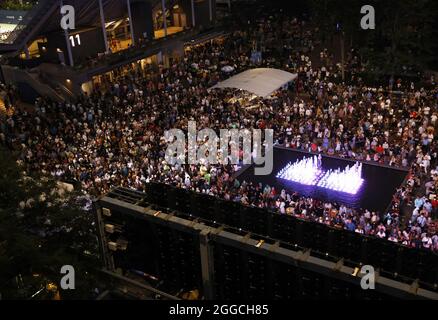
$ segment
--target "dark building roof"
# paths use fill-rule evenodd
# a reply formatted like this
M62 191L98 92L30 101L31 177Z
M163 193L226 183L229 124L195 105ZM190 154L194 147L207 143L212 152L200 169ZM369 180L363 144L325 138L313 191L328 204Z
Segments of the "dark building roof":
M63 5L72 5L75 9L75 19L76 27L80 27L96 25L100 25L100 17L99 4L98 0L65 0ZM108 22L115 19L125 17L127 16L127 0L102 0L103 8L104 8L105 20ZM55 12L46 23L41 31L45 33L58 30L60 29L60 22L61 16L59 10L56 10Z
M22 17L26 15L27 12L26 11L6 10L0 10L0 23L9 24L15 24L22 20Z
M60 25L61 18L60 9L61 0L40 0L37 6L30 10L20 23L19 28L15 28L22 31L17 32L13 39L13 43L0 43L0 52L14 51L22 48L26 42L30 41L34 36L61 30ZM79 28L100 25L100 13L98 0L64 0L62 5L72 5L75 9L75 22L76 28ZM105 21L107 22L128 16L127 4L127 0L102 0L105 17ZM158 0L130 0L131 4L137 2L148 2L155 6L161 2Z

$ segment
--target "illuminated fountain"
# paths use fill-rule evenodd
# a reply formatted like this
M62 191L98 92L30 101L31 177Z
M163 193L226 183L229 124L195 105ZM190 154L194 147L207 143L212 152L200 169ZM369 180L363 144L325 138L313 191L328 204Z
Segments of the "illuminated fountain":
M321 157L314 156L310 158L305 157L301 160L297 160L295 163L290 162L282 169L278 173L275 177L306 185L316 186L336 191L343 192L350 194L356 194L361 187L364 181L362 178L362 163L356 162L352 167L348 166L343 170L340 169L324 171L321 165Z
M315 155L313 158L304 158L301 160L293 163L289 162L277 175L276 177L279 178L299 183L307 185L315 185L318 180L323 173L320 168L318 159Z
M330 170L326 172L318 182L317 186L337 191L346 192L346 193L355 194L358 192L364 180L362 178L362 164L357 162L352 166L347 166L342 172L339 168L336 170Z

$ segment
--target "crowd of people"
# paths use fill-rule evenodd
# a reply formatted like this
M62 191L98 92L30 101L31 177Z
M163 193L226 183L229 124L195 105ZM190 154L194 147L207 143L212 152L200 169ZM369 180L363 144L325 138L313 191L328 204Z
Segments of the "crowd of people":
M368 86L359 78L363 68L356 52L352 49L347 56L344 82L341 68L328 49L324 49L318 41L318 29L299 19L270 13L249 23L226 37L189 48L183 57L166 67L160 64L156 75L146 78L140 70L135 70L112 82L107 91L99 90L70 102L58 103L42 97L36 102L34 111L18 109L1 124L0 141L18 154L19 160L28 171L41 172L63 180L79 182L85 193L99 196L117 185L143 190L148 182L157 181L239 202L243 204L260 207L368 235L372 235L408 246L438 251L438 231L433 227L437 216L438 200L434 198L438 187L437 144L434 138L438 117L436 89L426 89L398 80L388 86ZM196 165L173 165L165 161L165 153L168 142L164 138L164 131L175 128L186 130L188 121L196 121L198 129L271 128L274 132L275 143L286 147L409 169L409 178L395 193L388 212L374 212L366 209L350 208L342 204L304 197L293 191L277 190L271 186L242 181L235 177L236 166L203 163ZM278 68L298 74L296 81L286 90L279 90L272 99L257 99L252 102L258 108L244 108L235 98L235 90L208 90L211 86L230 75L222 71L223 66L232 66L233 74L258 66ZM262 61L253 61L250 56L254 48L262 52Z

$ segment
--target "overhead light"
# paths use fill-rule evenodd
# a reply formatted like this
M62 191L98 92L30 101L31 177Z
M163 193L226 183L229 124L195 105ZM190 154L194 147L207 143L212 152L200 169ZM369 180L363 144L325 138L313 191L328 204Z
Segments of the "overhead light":
M256 245L257 248L260 248L263 244L265 241L264 240L260 240Z
M355 267L352 273L352 276L356 277L358 274L360 270L360 268L356 267Z

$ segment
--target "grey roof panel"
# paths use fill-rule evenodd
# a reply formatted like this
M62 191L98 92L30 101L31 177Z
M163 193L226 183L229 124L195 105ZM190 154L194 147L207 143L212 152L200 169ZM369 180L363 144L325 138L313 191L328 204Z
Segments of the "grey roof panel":
M244 90L256 94L257 96L266 97L268 96L289 82L294 80L297 76L297 74L293 74L282 70L269 68L255 68L242 72L223 81L210 88L210 89L221 88L234 88Z

